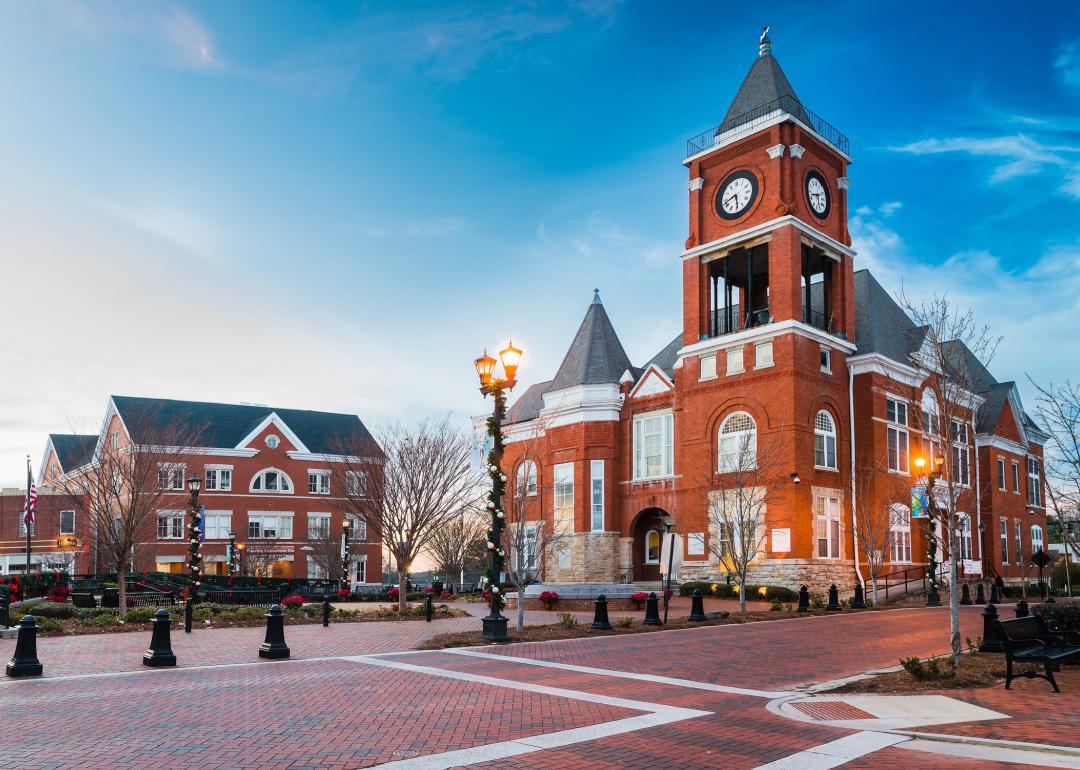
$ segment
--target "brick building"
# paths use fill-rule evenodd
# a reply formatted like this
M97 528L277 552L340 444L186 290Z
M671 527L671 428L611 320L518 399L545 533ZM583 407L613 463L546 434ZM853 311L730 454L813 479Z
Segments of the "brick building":
M168 491L157 514L156 533L137 545L126 568L141 571L181 572L186 568L187 478L194 474L204 479L199 501L205 509L202 553L207 574L227 574L227 550L231 532L243 553L243 573L277 577L323 578L341 552L343 520L350 519L350 573L353 583L379 583L381 572L381 547L364 519L344 512L343 483L364 490L381 471L383 453L358 416L291 409L114 396L109 401L100 435L49 435L38 485L46 489L62 476L71 477L91 472L105 442L119 449L149 445L158 428L188 426L194 442L176 450L177 461L158 471L159 482ZM88 559L77 567L84 572L109 572L115 570L94 547L94 532L84 532Z
M866 563L855 545L858 515L882 515L855 505L865 487L871 500L899 487L901 501L883 514L892 533L885 573L926 564L925 522L911 519L910 489L920 474L912 462L930 447L951 461L960 523L955 542L971 569L1016 580L1047 531L1041 477L1043 434L1024 411L1014 382L998 382L960 342L942 346L970 388L953 424L942 432L936 401L914 361L927 343L927 328L919 328L866 270L857 271L848 228L849 140L802 104L764 39L758 56L719 126L689 141L684 165L688 168L689 234L682 254L683 332L641 366L630 362L597 292L554 378L528 387L509 409L506 434L511 494L522 496L533 511L569 533L556 554L547 558L543 577L549 582L656 581L665 522L674 522L683 555L679 578L723 578L724 567L711 546L722 535L709 511L733 466L733 447L773 447L774 490L761 524L766 531L751 577L766 584L852 587Z
M85 524L77 514L78 501L66 495L53 493L51 489L40 489L35 509L35 523L30 526L31 572L54 570L70 571L86 568L89 555L81 527ZM14 574L26 572L26 529L23 522L26 490L19 488L5 488L0 493L0 574Z

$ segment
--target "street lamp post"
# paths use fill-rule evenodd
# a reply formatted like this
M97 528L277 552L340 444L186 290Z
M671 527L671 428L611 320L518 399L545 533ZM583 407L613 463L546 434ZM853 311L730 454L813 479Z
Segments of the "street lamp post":
M487 458L487 469L492 485L487 506L491 516L491 525L488 535L487 545L490 555L489 579L490 601L490 614L483 619L483 637L486 642L509 642L507 631L507 618L501 614L503 596L500 581L505 556L502 546L502 536L505 514L502 508L502 498L507 478L501 467L503 451L502 424L506 414L506 393L516 385L516 374L522 351L514 347L512 341L500 353L504 376L500 378L493 376L497 361L485 353L474 362L480 382L480 391L485 396L492 395L494 403L492 416L488 420L487 427L491 445ZM518 602L524 601L523 591L519 591Z
M236 571L236 532L229 532L228 557L229 585L231 591L233 584L233 578Z
M188 564L191 588L189 592L189 602L196 602L203 572L201 555L202 515L198 500L202 482L200 477L193 475L187 481L189 493L189 551Z
M936 518L937 510L935 492L935 484L943 469L944 457L933 458L933 467L927 478L928 546L928 573L929 587L926 604L934 607L941 606L938 584L936 555L937 549ZM922 457L914 459L917 468L921 469L925 467L927 461Z
M245 575L244 568L244 564L243 560L245 548L246 547L244 543L240 543L236 545L237 555L237 574L241 576Z
M350 520L346 517L343 522L343 548L342 571L342 589L349 589L351 586L350 573L350 557L349 553L350 533Z

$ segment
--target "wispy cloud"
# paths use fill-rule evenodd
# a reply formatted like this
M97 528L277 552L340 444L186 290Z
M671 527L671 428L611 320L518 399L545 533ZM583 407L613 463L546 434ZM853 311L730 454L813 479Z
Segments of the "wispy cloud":
M582 220L557 223L541 223L537 229L537 240L548 247L595 260L616 259L625 263L626 267L633 267L635 257L638 265L654 268L670 268L675 259L675 252L671 244L637 232L614 220L602 212L593 212Z
M1064 45L1054 61L1055 68L1059 70L1064 83L1069 86L1080 88L1080 40L1075 40Z

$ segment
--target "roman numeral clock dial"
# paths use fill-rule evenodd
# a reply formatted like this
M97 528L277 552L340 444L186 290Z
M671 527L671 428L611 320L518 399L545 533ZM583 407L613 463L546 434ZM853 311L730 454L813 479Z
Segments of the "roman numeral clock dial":
M756 199L758 191L758 182L756 176L748 171L739 171L733 173L726 178L717 189L716 200L716 211L721 218L731 220L737 219L747 213Z
M819 172L813 170L807 173L805 187L808 206L817 218L825 220L828 216L831 202L827 182Z

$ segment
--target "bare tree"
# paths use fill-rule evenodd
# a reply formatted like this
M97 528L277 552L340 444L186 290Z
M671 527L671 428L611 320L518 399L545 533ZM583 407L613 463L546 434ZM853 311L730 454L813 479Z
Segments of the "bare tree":
M1045 480L1049 513L1053 511L1065 549L1065 568L1068 591L1072 596L1071 577L1069 567L1078 550L1074 530L1080 529L1080 384L1074 384L1068 380L1058 386L1051 382L1042 386L1029 379L1037 393L1036 415L1049 433L1049 451L1044 458Z
M376 470L370 460L344 452L344 473L332 475L332 485L347 511L363 518L372 532L378 537L395 562L399 573L399 609L404 614L407 609L407 574L416 557L428 550L434 533L444 524L478 508L482 494L479 475L470 462L472 447L466 433L452 426L447 418L439 421L428 420L411 427L393 423L378 435L385 459Z
M751 566L764 556L767 536L766 511L779 497L784 486L790 483L783 469L783 431L771 440L760 443L755 431L741 435L720 451L720 472L714 476L707 492L711 536L708 540L709 550L739 587L740 612L746 612L746 587ZM775 514L768 523L780 523Z
M911 364L917 371L924 388L933 394L936 405L936 414L925 414L924 434L932 436L931 447L942 443L940 473L943 494L931 494L929 513L936 524L942 524L941 541L949 557L950 642L955 664L961 665L961 641L959 619L959 564L961 549L956 542L959 524L958 505L972 484L971 456L974 449L974 416L982 400L979 392L984 389L989 376L986 370L1002 338L991 334L989 326L977 323L972 310L960 310L944 295L935 294L917 302L901 292L900 302L916 325L921 345L911 357Z
M311 549L309 556L324 580L339 583L342 579L343 553L342 538L333 534L330 517L323 519L319 526L312 527L312 521L309 517L307 545Z
M189 464L199 456L201 428L184 421L165 421L155 409L125 415L126 436L103 430L89 464L48 480L57 489L75 500L106 564L117 571L120 614L126 614L126 572L136 545L157 540L161 528L163 536L187 539L188 514L185 475Z
M885 463L863 454L857 464L855 499L857 515L854 530L860 553L865 561L871 582L873 604L878 604L878 581L886 564L891 560L894 550L901 549L908 553L911 547L910 536L905 540L898 535L898 526L906 522L910 529L910 488L894 475L888 473Z
M462 511L458 516L449 518L433 529L426 551L438 571L444 574L447 580L452 583L459 582L467 566L475 560L477 556L486 553L484 546L487 525L482 511L478 510Z

